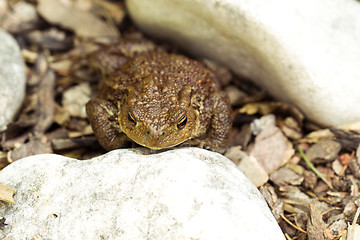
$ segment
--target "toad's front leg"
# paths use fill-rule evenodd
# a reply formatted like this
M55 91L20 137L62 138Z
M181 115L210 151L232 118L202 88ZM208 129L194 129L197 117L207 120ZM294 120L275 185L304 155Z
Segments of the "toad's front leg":
M229 141L229 135L232 124L231 113L231 108L229 99L226 93L220 92L212 96L209 102L213 103L213 109L212 118L210 124L210 128L206 138L201 140L199 146L208 149L222 153L224 152L227 145Z
M88 118L93 130L95 135L102 146L107 150L111 150L120 148L125 147L127 142L129 141L127 137L120 129L119 124L117 120L117 109L114 104L108 101L96 98L89 101L86 106L86 111Z

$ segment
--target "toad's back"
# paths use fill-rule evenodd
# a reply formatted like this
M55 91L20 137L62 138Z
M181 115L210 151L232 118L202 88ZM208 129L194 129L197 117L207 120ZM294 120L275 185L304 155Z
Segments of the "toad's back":
M200 62L191 60L180 55L170 54L157 51L153 51L142 54L134 58L118 68L119 69L111 73L104 80L101 85L99 96L107 99L116 101L124 95L132 94L133 92L137 94L146 93L147 97L151 97L151 94L156 94L160 92L164 101L171 100L166 98L181 94L185 86L191 88L191 95L194 95L206 97L219 89L216 83L216 76Z

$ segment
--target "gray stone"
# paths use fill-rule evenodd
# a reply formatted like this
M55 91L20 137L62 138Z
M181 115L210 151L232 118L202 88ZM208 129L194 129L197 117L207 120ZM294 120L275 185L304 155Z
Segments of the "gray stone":
M300 0L286 1L217 0L127 0L126 4L132 18L141 29L149 34L175 42L198 56L207 57L222 63L238 74L250 78L267 89L276 97L285 101L291 102L300 107L309 118L319 123L327 125L337 125L357 121L360 117L360 109L357 105L360 101L360 73L359 69L360 55L360 2L354 1L333 0L307 1Z
M37 155L16 161L0 172L0 182L16 188L15 205L1 203L0 216L5 218L5 225L0 228L0 239L30 239L36 236L47 239L163 239L285 239L280 229L260 193L230 160L217 153L195 148L185 148L147 155L139 150L116 150L91 160L81 161L57 155Z
M25 87L26 83L25 68L24 62L21 55L20 49L16 41L7 33L0 29L0 98L0 131L6 130L7 124L11 122L17 113L23 101L25 94Z

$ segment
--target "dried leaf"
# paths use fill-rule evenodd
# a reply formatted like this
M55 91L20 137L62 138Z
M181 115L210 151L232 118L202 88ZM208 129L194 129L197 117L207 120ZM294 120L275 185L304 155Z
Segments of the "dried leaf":
M289 114L295 118L298 122L300 124L302 124L304 117L300 110L293 105L287 103L281 102L260 102L256 103L249 103L244 105L239 111L239 113L251 115L258 114L265 115L276 112L285 112Z
M315 131L314 131L305 136L304 138L299 141L302 142L311 143L315 143L322 142L327 140L331 140L335 138L335 135L328 129L323 129Z
M118 37L119 35L116 29L111 27L98 17L88 11L84 11L75 7L71 2L67 2L59 0L38 0L38 10L39 14L43 16L49 22L63 26L65 28L73 30L80 37Z

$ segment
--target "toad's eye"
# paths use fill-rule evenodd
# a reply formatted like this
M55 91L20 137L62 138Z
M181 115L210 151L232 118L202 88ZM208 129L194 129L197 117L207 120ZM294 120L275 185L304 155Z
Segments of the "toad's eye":
M131 124L135 126L136 125L136 121L133 115L129 112L128 115L128 119Z
M187 118L188 117L184 116L178 121L177 126L177 128L180 130L184 128L187 122Z

